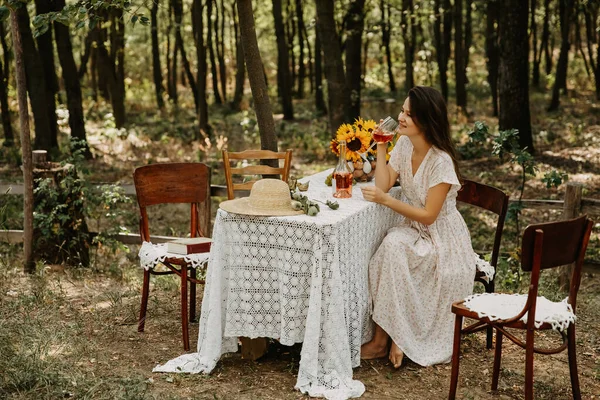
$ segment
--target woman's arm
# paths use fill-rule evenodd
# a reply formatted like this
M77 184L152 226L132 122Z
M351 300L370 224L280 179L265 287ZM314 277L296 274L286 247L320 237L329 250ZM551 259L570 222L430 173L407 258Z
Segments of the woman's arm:
M376 187L380 188L383 192L387 193L394 184L398 177L398 173L388 164L386 159L388 143L377 143L377 155L375 175L375 183Z
M410 219L426 225L430 225L434 223L440 212L451 186L449 183L441 183L428 190L426 203L424 208L414 207L394 198L388 193L384 192L380 187L376 186L362 188L363 195L366 200L375 202L386 206L406 217Z

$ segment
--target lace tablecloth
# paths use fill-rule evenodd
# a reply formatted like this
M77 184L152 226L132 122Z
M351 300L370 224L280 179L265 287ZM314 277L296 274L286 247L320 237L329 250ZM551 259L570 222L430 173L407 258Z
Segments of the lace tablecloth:
M400 216L387 207L365 201L359 188L372 182L354 186L352 199L338 199L339 210L332 210L323 204L318 216L256 217L232 214L219 209L214 226L213 238L202 305L197 353L187 354L156 367L154 371L195 373L212 371L222 354L237 351L239 336L276 338L285 345L303 342L296 388L309 395L337 399L343 399L361 396L365 389L361 382L352 379L352 368L360 365L360 345L372 337L372 329L368 307L368 263L388 229L399 222ZM301 181L311 180L307 196L314 200L334 200L331 188L323 183L330 170L319 173ZM399 198L401 189L393 188L390 193Z

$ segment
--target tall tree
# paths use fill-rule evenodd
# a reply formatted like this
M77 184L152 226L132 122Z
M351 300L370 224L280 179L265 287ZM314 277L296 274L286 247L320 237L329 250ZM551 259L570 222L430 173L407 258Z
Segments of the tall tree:
M183 5L182 0L173 0L173 10L175 21L175 34L176 36L175 45L178 49L181 56L182 65L183 65L186 77L190 84L196 107L197 110L199 106L199 97L196 88L196 82L193 74L191 70L191 66L188 60L181 31L183 11ZM173 73L176 73L176 68Z
M277 74L278 88L283 114L284 120L292 120L294 117L293 110L292 97L293 81L290 72L290 68L288 56L288 49L282 12L282 0L272 0L273 8L273 13L278 53L277 61L278 60ZM240 14L240 25L241 23L241 12ZM246 59L248 65L248 59Z
M520 0L504 0L500 8L499 21L499 86L499 126L500 130L517 129L519 133L519 143L522 148L527 147L530 153L534 152L530 116L528 85L529 81L528 58L529 51L527 26L528 18L528 2Z
M390 42L391 42L391 29L390 10L390 6L389 1L381 0L380 3L380 8L382 16L381 21L382 45L385 49L386 63L389 86L390 90L392 93L396 92L396 85L392 67L393 62L392 58Z
M21 41L23 54L26 77L25 83L28 91L35 124L35 139L34 146L36 149L53 150L52 138L46 93L45 89L46 85L45 76L40 57L35 45L30 25L30 19L26 6L20 6L14 12L18 21L19 36Z
M153 77L155 89L155 94L158 108L162 110L164 107L164 103L163 96L164 90L161 65L158 34L159 29L158 22L158 18L159 0L155 0L152 2L151 15L151 42L153 66Z
M589 3L583 7L586 26L586 37L588 53L592 70L595 78L596 99L600 101L600 33L596 27L596 23L600 8L600 3L587 2ZM594 43L596 43L596 55L594 55Z
M244 90L245 75L246 67L245 67L242 41L240 36L237 12L237 7L235 3L238 0L234 0L234 4L232 8L232 17L234 28L235 43L236 67L234 96L231 105L231 109L239 112Z
M54 30L58 56L61 67L63 80L67 98L67 107L69 111L69 125L71 132L71 137L79 140L79 144L84 156L88 159L93 158L87 142L83 109L81 88L76 64L74 59L72 45L68 26L55 21L54 26ZM53 0L52 7L53 11L61 11L65 6L65 0Z
M14 135L11 122L10 108L8 101L9 66L8 61L7 48L4 37L5 35L4 21L0 19L0 39L2 40L4 56L4 63L0 62L0 108L4 138L3 147L12 147L14 144Z
M455 0L454 7L455 46L454 49L454 53L456 88L456 104L459 109L466 113L467 102L466 81L466 61L464 57L465 47L465 40L463 32L463 6L464 0Z
M559 57L556 68L556 76L553 88L552 97L548 110L549 111L557 110L560 104L560 89L566 89L566 81L568 65L568 61L570 46L570 34L574 10L574 0L560 0L560 7L559 5L560 12L561 42L561 47Z
M226 17L224 0L221 0L221 5L220 34L216 38L216 42L217 58L219 62L219 75L221 86L221 92L224 104L227 100L227 71L225 59L225 15ZM219 20L215 20L215 24L218 24Z
M362 39L364 27L364 10L365 0L354 0L350 5L345 18L346 24L345 59L346 85L349 95L349 99L347 109L347 120L352 121L360 116L361 105L362 67L361 57L362 51Z
M206 47L208 48L209 53L209 57L211 68L212 82L212 86L214 95L215 103L218 104L222 104L223 101L219 92L219 83L217 71L217 67L214 48L212 38L214 37L218 37L218 24L216 20L213 22L211 17L213 14L213 0L207 0L207 20L208 28L207 43ZM217 45L218 48L218 42Z
M314 46L315 50L315 63L314 61L315 69L314 77L315 97L315 106L318 114L323 115L327 114L327 109L325 104L323 92L322 71L322 47L321 47L319 30L315 28L315 42Z
M485 43L486 61L488 72L488 76L487 78L491 93L492 101L493 116L498 116L498 71L499 65L498 32L495 25L498 23L498 15L499 11L498 6L498 0L490 0L487 2L486 19L486 39Z
M208 118L208 106L206 98L206 80L207 74L206 51L204 40L203 5L203 0L194 0L192 10L193 25L195 40L197 59L197 68L198 68L196 84L197 96L198 101L197 104L198 124L199 128L197 138L200 139L202 133L210 134L210 128Z
M299 59L298 63L299 67L298 72L298 81L297 98L304 98L304 86L306 75L305 57L304 53L305 47L304 47L306 38L305 36L306 28L304 22L302 3L302 0L296 0L296 11L298 30L299 55Z
M436 58L439 72L441 93L446 101L448 100L448 81L447 77L448 63L450 52L452 25L452 8L450 0L434 0L434 9L435 13L434 18L434 39L436 50Z
M403 32L405 63L405 90L408 92L411 88L415 86L414 75L414 70L413 66L416 47L417 26L413 0L402 0L401 24Z
M345 110L348 94L344 69L342 58L342 52L334 16L334 5L333 0L316 0L317 18L316 23L323 50L327 55L324 59L324 71L327 82L328 94L328 112L330 128L333 136L340 125L346 121Z
M15 55L15 67L18 103L19 107L20 137L23 164L24 196L24 206L23 213L24 217L23 226L23 231L24 273L35 273L35 264L33 258L33 176L32 172L33 168L27 97L27 91L25 66L26 60L24 56L24 49L21 36L21 31L22 15L18 12L24 9L27 14L26 5L20 5L16 10L11 10L11 20L13 48Z
M264 69L258 45L255 28L255 24L252 6L252 0L237 0L237 6L239 18L240 31L249 79L260 133L261 143L261 149L268 150L277 151L277 144L274 121L264 73Z

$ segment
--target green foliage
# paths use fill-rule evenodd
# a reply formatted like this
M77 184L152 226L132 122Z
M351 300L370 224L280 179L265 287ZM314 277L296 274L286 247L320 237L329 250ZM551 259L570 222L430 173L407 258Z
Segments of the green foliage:
M552 170L552 171L545 173L541 180L545 183L547 188L557 187L564 182L568 181L568 175L565 173L560 172L555 170Z

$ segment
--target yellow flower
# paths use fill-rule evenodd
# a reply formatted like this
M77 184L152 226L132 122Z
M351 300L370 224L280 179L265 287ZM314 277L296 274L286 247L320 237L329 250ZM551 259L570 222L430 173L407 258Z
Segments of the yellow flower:
M342 124L338 129L336 133L336 137L337 141L341 140L347 136L345 135L347 135L354 132L352 125L348 124Z
M367 131L370 135L377 125L375 121L373 120L365 120L363 126L363 130Z
M358 116L353 125L347 124L342 124L337 130L335 139L331 141L330 146L331 149L334 154L339 155L338 143L343 139L346 143L347 150L346 153L346 159L354 162L361 160L360 154L365 153L370 146L372 141L371 133L377 125L374 120L365 120ZM371 155L375 155L375 149L373 148L367 152ZM388 153L387 157L389 160L389 152L392 148L388 148Z

